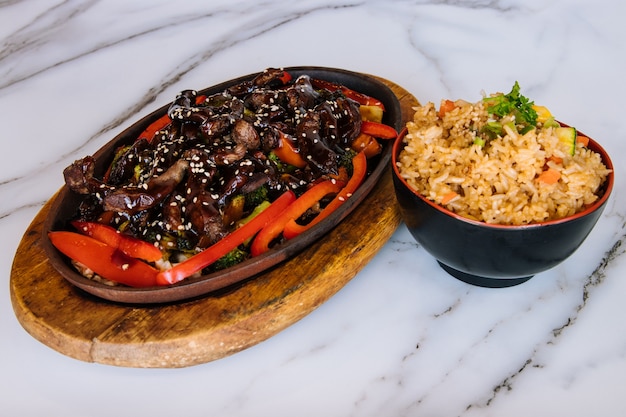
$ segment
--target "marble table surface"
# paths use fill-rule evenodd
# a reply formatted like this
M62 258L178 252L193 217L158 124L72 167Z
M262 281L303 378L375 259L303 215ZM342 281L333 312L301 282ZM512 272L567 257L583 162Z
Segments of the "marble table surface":
M626 416L626 268L623 244L626 190L623 163L626 141L623 115L626 66L626 3L617 0L577 1L555 0L363 0L355 1L301 0L292 2L224 0L173 2L161 1L34 0L0 2L0 112L3 126L0 174L1 285L0 290L0 415L15 416L155 416L464 416ZM503 290L469 286L445 274L401 225L381 251L349 284L311 314L275 336L247 350L213 362L180 369L136 369L86 363L63 355L32 338L15 318L8 293L11 265L20 237L47 199L62 185L62 169L77 158L92 153L137 118L169 102L180 89L200 88L266 68L303 65L335 67L378 75L399 84L423 102L452 98L479 99L482 92L507 91L517 79L524 93L597 140L607 149L616 166L615 190L600 221L579 250L561 265L521 285Z

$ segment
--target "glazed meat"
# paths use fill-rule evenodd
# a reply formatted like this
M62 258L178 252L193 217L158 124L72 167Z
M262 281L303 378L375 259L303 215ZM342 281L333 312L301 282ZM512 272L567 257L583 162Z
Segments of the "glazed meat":
M127 228L140 238L155 242L166 249L183 250L206 248L228 234L231 222L250 213L259 202L257 195L272 201L282 190L290 189L299 194L320 177L338 174L341 158L348 151L351 142L359 133L361 122L359 104L337 92L313 87L311 78L305 74L292 81L283 70L268 69L253 79L230 87L221 92L204 97L193 90L182 90L170 105L165 126L154 133L118 149L105 174L96 178L95 161L91 155L75 162L64 171L66 183L74 192L90 195L89 201L97 205L96 209L82 210L78 216L83 220L105 220L114 225L129 224ZM294 147L294 153L305 162L296 168L276 158L274 151L287 144Z

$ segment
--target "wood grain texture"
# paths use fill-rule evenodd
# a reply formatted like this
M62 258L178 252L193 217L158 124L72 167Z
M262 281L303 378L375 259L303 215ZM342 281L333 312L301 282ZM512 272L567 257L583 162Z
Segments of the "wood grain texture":
M169 304L136 306L109 302L90 295L68 283L49 263L40 242L42 225L51 203L45 205L27 229L17 250L11 270L10 286L11 300L17 319L27 332L42 343L63 354L82 361L128 367L165 368L185 367L208 362L230 355L254 345L272 336L304 317L341 289L370 261L395 231L400 221L390 172L389 168L363 203L347 218L316 243L288 261L242 284L193 300ZM381 80L392 89L401 102L403 121L409 121L418 102L410 93L392 82Z

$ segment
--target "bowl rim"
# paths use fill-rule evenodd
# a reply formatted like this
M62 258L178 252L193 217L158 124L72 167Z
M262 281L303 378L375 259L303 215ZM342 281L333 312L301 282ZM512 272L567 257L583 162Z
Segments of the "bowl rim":
M404 187L423 202L445 215L465 223L481 227L504 231L526 230L545 227L569 222L586 216L602 207L608 199L611 194L614 183L614 166L606 150L596 141L593 138L577 129L577 133L590 139L587 147L600 154L602 160L605 165L610 171L605 182L601 186L604 190L603 195L591 205L579 212L572 215L557 219L553 219L545 221L519 225L499 224L494 224L468 218L460 215L428 199L413 188L402 176L398 168L397 161L400 152L405 145L404 138L408 133L406 125L398 135L393 144L391 157L392 171L395 179L399 180ZM566 123L558 122L563 126L568 126Z

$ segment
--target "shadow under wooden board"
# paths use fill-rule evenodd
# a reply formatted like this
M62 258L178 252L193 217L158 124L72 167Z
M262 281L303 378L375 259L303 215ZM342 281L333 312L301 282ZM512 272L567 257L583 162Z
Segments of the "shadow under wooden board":
M41 245L42 224L50 207L50 202L45 205L27 229L18 247L11 270L10 289L12 305L17 318L26 331L43 344L65 355L79 360L123 367L168 368L186 367L220 359L259 343L298 321L322 304L349 282L374 256L394 233L401 221L395 198L389 167L378 184L353 213L322 238L293 258L242 284L192 300L168 304L150 305L132 305L109 302L86 293L70 284L51 266ZM380 78L400 100L404 124L412 117L413 107L419 104L415 97L396 84Z

